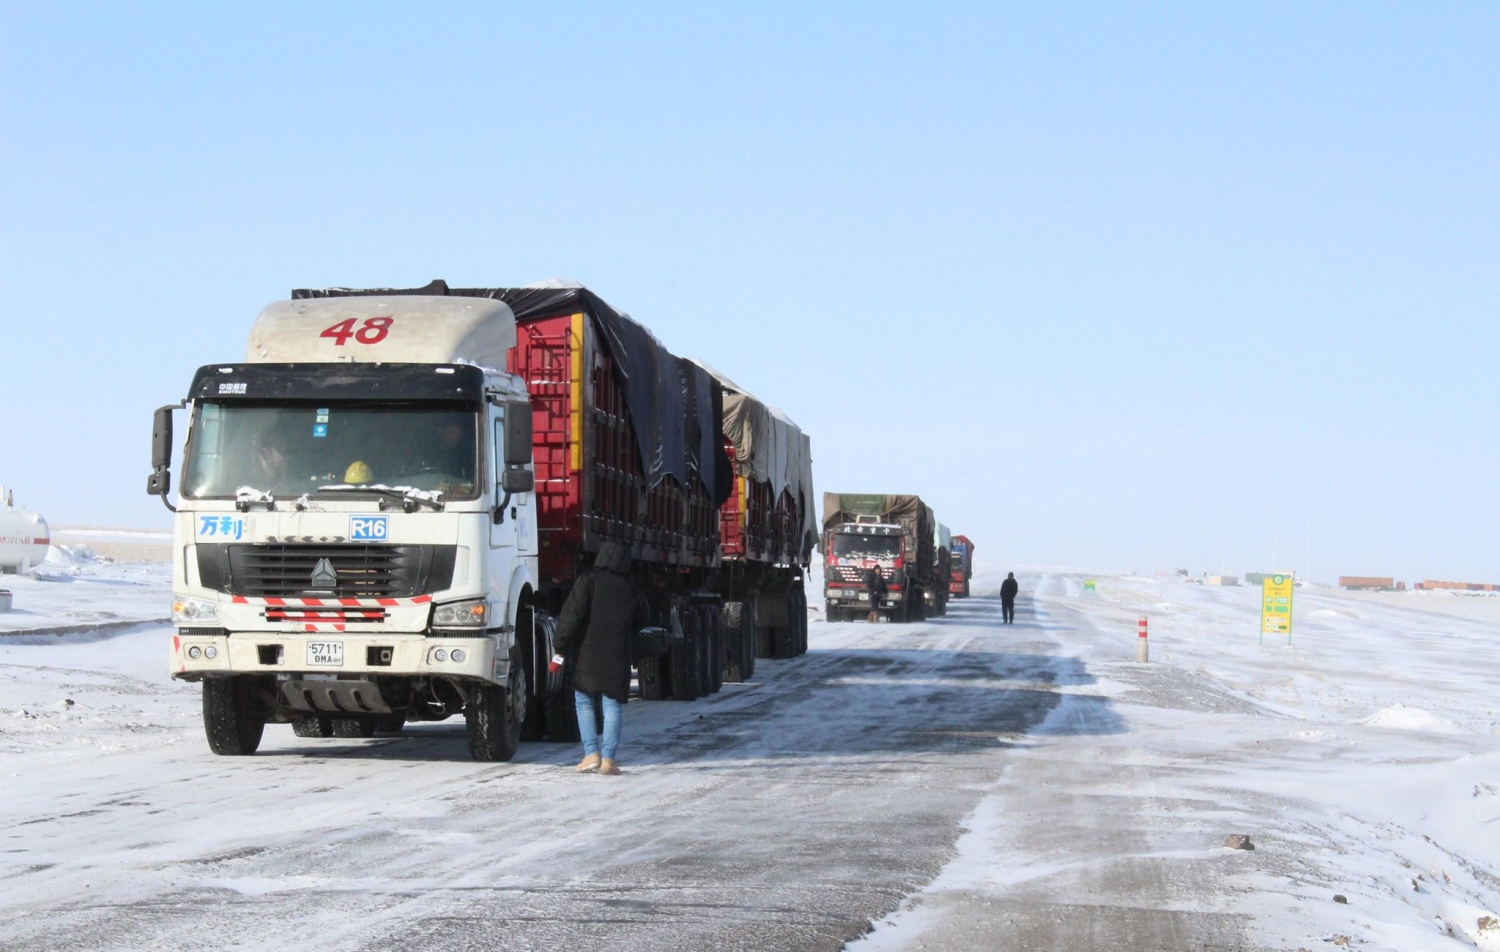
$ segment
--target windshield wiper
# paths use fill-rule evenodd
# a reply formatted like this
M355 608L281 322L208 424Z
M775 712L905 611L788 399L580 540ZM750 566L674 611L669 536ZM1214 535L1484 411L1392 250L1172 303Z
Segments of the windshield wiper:
M363 495L373 494L383 497L379 507L383 510L388 508L383 500L391 500L399 502L403 511L409 513L415 512L423 505L427 505L434 511L443 511L444 506L438 499L440 492L420 490L408 487L330 485L320 487L315 491L317 495L329 498L357 498Z

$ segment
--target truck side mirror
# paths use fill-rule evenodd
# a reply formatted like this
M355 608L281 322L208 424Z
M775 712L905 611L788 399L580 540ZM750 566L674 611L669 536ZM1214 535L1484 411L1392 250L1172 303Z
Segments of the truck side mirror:
M148 478L146 490L148 494L161 497L168 510L176 511L167 498L171 485L170 467L172 458L173 412L176 406L167 406L156 409L153 419L152 448L152 465L153 471Z
M532 461L533 420L530 404L518 402L508 404L505 416L505 438L504 459L507 466L524 466ZM506 491L512 491L506 486Z
M172 412L175 407L160 407L155 411L153 422L152 447L152 470L160 471L169 469L172 455L172 446L173 424Z
M535 482L533 472L525 469L508 469L503 472L501 480L501 488L507 495L512 494L530 492L534 489Z

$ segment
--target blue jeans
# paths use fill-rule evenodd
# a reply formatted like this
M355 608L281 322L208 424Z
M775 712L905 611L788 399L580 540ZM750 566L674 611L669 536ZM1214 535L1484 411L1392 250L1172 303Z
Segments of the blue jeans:
M603 721L604 729L602 741L596 729L594 696L584 692L575 690L575 709L585 755L601 754L603 759L614 760L621 741L621 704L601 693L598 697L603 706Z

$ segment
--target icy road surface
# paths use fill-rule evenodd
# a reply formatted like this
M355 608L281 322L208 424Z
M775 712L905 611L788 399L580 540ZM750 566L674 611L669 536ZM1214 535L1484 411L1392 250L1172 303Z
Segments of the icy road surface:
M911 626L813 623L807 657L759 664L755 681L693 704L631 702L620 778L575 775L576 749L532 743L508 766L470 762L459 721L415 726L399 739L304 740L275 725L255 758L216 758L206 751L195 688L165 679L165 627L0 642L0 949L553 950L1122 949L1219 950L1357 947L1402 950L1500 948L1500 932L1479 925L1500 903L1494 818L1500 815L1491 611L1475 602L1388 602L1298 591L1298 644L1257 646L1253 590L1211 590L1163 579L1100 577L1098 594L1083 595L1080 573L1024 572L1017 625L1000 627L995 573L945 618ZM1153 663L1133 664L1138 614L1152 616ZM1250 833L1255 852L1223 849L1225 836Z

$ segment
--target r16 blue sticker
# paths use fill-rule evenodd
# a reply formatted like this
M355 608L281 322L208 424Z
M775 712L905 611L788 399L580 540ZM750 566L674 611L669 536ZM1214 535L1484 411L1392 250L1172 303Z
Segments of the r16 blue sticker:
M351 541L386 541L388 534L388 516L351 516L349 536Z

